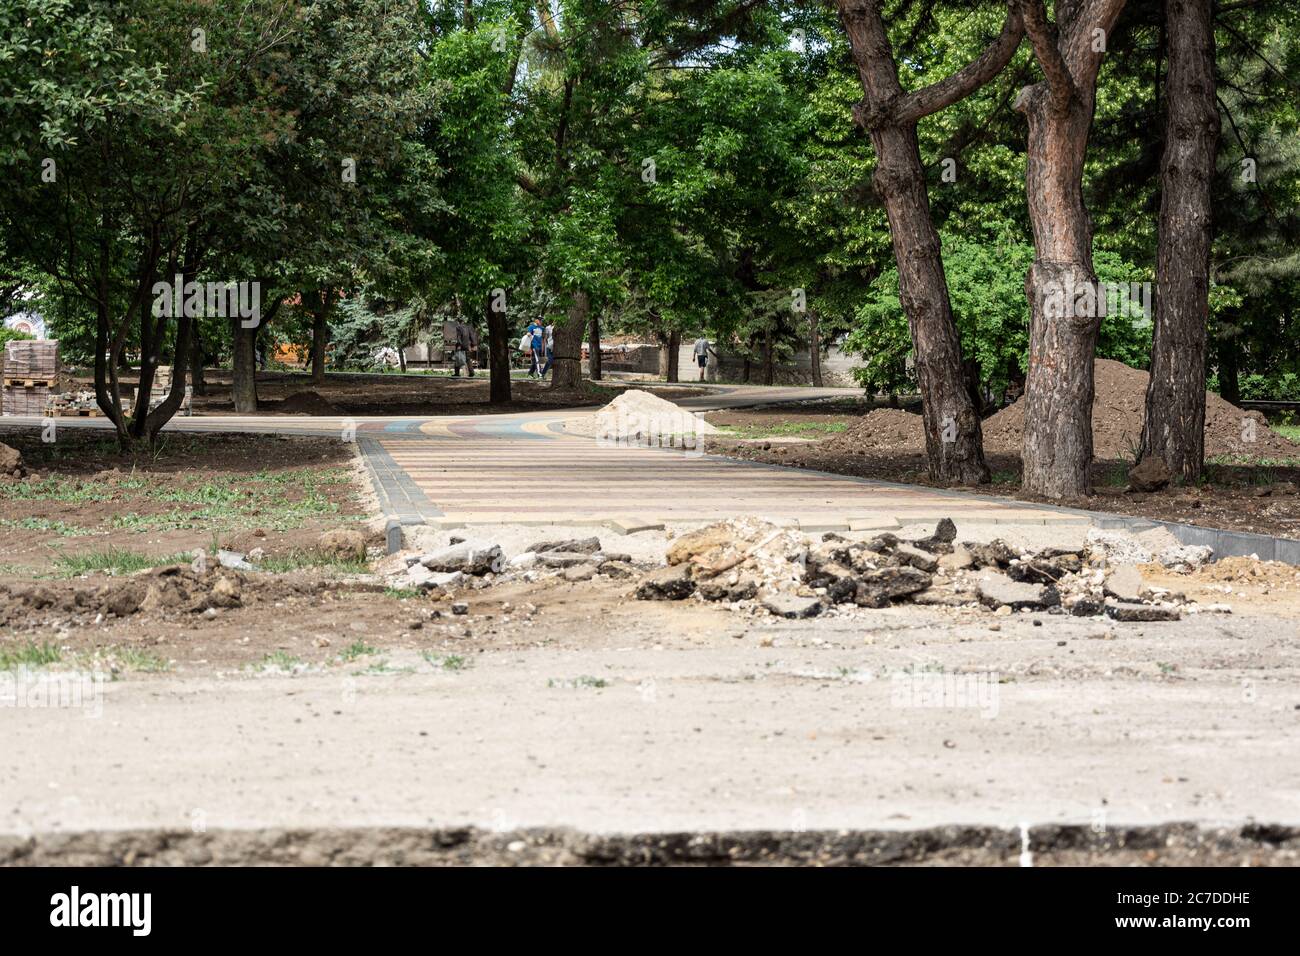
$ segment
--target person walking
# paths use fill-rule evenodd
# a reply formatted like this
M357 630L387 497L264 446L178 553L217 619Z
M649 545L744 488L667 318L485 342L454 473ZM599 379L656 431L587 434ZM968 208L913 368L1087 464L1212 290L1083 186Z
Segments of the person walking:
M480 345L480 339L476 326L467 323L467 363L468 377L474 377L475 371L475 364L478 359L478 352Z
M545 335L545 327L534 319L528 327L528 333L530 337L530 349L532 356L532 363L530 369L530 377L536 376L540 378L542 374L542 359Z
M696 358L699 369L699 381L703 382L705 380L709 354L711 353L716 357L717 353L710 343L707 337L699 337L694 344L693 351Z
M460 376L462 366L467 367L469 377L473 377L473 370L470 364L469 354L471 347L471 331L465 322L457 320L454 326L454 338L452 358L455 378Z
M552 369L554 354L554 326L553 322L546 325L544 329L543 341L543 345L545 357L545 364L541 372L543 378Z

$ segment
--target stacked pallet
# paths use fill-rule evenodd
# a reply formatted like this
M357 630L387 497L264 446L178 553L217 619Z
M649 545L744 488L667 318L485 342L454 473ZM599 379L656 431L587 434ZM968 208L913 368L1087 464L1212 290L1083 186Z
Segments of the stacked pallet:
M58 341L10 340L6 345L4 374L6 379L42 380L50 383L58 377Z
M6 381L3 390L2 406L4 416L42 416L52 389L47 385L15 385Z
M101 417L102 413L98 406L95 391L64 392L49 397L44 414L50 417ZM129 405L124 402L124 412L129 412Z
M58 341L11 340L6 345L4 358L3 389L0 407L4 415L42 416L58 375Z

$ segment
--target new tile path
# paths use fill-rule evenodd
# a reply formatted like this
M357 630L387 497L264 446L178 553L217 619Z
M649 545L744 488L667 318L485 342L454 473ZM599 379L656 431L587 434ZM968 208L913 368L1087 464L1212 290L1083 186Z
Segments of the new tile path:
M957 521L1026 524L1088 523L1088 517L1077 512L968 494L884 483L667 449L614 446L564 433L562 421L596 413L594 409L438 418L210 417L174 419L167 427L195 431L239 431L343 436L357 440L385 512L405 524L432 523L454 526L501 522L653 524L753 514L811 530L883 528L950 517ZM858 390L729 386L677 403L696 412L858 394ZM59 427L106 427L103 419L59 419Z

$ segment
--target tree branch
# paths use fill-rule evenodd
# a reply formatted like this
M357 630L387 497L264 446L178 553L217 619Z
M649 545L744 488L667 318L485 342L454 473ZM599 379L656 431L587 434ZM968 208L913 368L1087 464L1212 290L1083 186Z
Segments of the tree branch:
M966 97L989 82L1005 67L1017 50L1025 32L1023 17L1015 0L1008 0L1008 11L1000 35L974 60L961 69L942 80L907 94L895 109L895 119L902 123L915 122L926 116L939 111Z
M1025 30L1029 37L1037 60L1044 73L1048 85L1051 107L1058 112L1064 112L1073 98L1077 96L1077 90L1059 45L1059 34L1056 26L1047 19L1043 0L1019 0Z

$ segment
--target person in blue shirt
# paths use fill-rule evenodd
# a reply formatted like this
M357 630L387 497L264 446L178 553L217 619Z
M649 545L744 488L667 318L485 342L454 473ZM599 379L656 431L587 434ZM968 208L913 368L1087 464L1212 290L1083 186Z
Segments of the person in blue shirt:
M531 337L531 345L532 361L529 374L541 376L543 345L545 327L535 320L530 323L527 330Z

